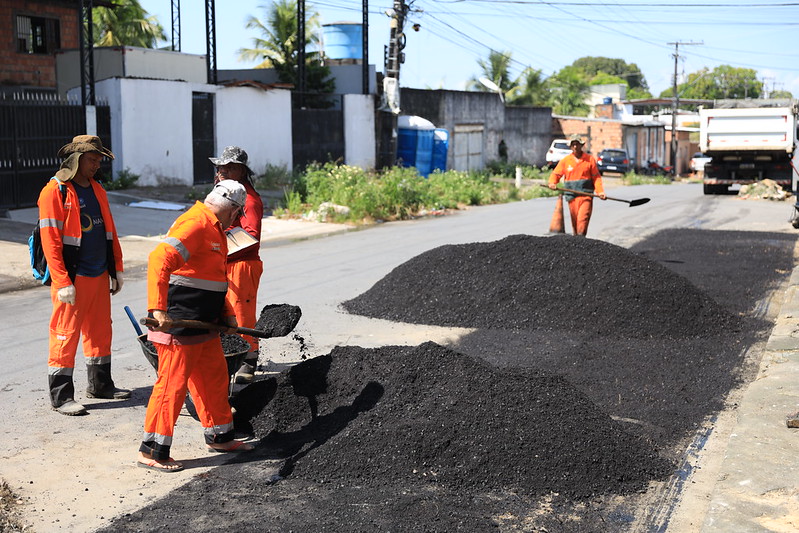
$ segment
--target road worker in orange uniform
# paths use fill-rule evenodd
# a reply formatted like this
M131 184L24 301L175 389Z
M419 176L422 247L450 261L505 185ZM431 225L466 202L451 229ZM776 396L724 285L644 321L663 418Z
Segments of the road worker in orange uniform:
M144 434L139 451L138 466L162 472L178 472L184 466L170 457L174 428L188 389L196 406L209 452L240 452L253 450L253 445L234 440L233 418L228 399L228 371L219 333L208 330L173 327L173 320L196 320L228 325L232 334L237 326L233 311L226 301L227 284L226 271L227 242L224 230L240 213L245 204L246 191L243 185L232 180L225 180L215 185L203 202L198 202L175 220L164 239L148 257L148 312L159 324L148 332L148 340L152 341L158 354L158 377L151 394L145 417Z
M255 244L229 254L227 265L228 286L227 299L234 311L239 327L254 328L257 320L257 308L256 303L260 280L263 270L263 264L259 255L262 221L264 208L262 199L254 187L252 181L253 172L248 165L248 155L244 150L236 146L227 146L219 158L208 158L216 167L215 183L224 180L233 180L243 185L247 193L246 202L243 211L231 224L228 230L240 227L256 240ZM250 336L244 336L250 345L250 350L245 356L241 366L237 371L234 378L236 383L242 384L251 383L258 365L259 351L259 340Z
M110 296L118 293L122 286L122 252L105 190L94 178L104 157L114 159L113 155L96 136L79 135L59 150L58 156L63 158L60 168L43 189L38 200L41 242L50 273L53 310L49 327L49 346L48 377L51 406L59 413L72 416L87 414L86 407L75 401L73 377L77 347L82 335L88 382L86 393L88 398L130 399L131 391L117 388L111 376L111 345L112 333Z
M606 199L602 179L597 167L596 159L591 155L583 152L584 143L579 135L571 135L570 140L570 146L572 153L561 159L551 174L549 180L549 189L556 189L559 181L563 178L565 188L596 195L602 199ZM574 234L580 236L586 236L592 212L593 202L593 197L588 195L577 195L573 193L563 193L568 202L571 221Z

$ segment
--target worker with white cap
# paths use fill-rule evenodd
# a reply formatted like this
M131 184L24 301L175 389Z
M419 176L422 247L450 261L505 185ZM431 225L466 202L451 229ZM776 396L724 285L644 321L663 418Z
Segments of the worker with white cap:
M175 220L164 239L148 257L148 312L159 323L148 332L148 339L153 343L158 354L158 377L151 394L146 412L143 437L137 462L138 466L161 472L175 472L183 470L183 465L170 457L174 428L188 389L194 400L209 452L241 452L253 450L253 445L234 440L233 418L228 399L228 372L219 333L204 329L173 327L173 320L193 320L225 324L233 334L237 325L234 312L226 300L227 285L226 270L227 244L225 230L245 206L246 191L244 186L234 180L225 180L216 184L203 202L198 202Z

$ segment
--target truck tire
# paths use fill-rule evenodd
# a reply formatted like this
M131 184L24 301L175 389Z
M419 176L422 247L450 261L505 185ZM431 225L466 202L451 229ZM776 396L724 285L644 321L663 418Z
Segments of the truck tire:
M726 185L704 184L703 187L703 191L705 195L713 195L726 194L728 188Z

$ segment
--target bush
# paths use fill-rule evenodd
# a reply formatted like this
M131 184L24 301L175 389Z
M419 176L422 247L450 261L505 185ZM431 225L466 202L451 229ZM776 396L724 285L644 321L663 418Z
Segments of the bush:
M120 190L127 189L135 185L141 175L132 173L126 166L126 168L118 172L115 179L103 183L105 190Z

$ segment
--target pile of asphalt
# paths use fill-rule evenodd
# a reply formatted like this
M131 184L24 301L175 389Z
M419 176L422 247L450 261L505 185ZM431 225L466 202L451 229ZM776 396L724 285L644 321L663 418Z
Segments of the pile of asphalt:
M211 532L223 524L230 530L391 532L440 531L483 532L491 529L588 532L629 531L647 521L647 497L641 492L671 475L698 428L724 406L725 397L745 373L745 350L764 339L769 325L759 303L791 269L795 236L676 230L654 236L630 251L591 239L513 236L496 242L441 247L401 265L361 296L343 304L351 312L406 322L479 328L450 348L428 343L413 347L337 347L329 354L304 361L275 377L262 380L244 390L259 444L256 451L236 458L237 462L197 478L146 509L114 521L107 531L136 531L164 527Z
M542 237L515 235L493 242L442 246L422 254L397 267L363 294L341 305L350 313L394 321L455 327L565 331L636 338L697 336L720 329L740 329L739 319L684 278L661 265L622 248L602 241L564 236Z

